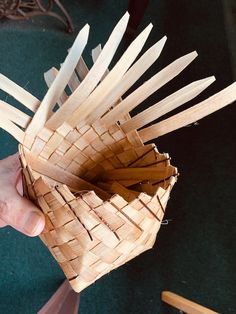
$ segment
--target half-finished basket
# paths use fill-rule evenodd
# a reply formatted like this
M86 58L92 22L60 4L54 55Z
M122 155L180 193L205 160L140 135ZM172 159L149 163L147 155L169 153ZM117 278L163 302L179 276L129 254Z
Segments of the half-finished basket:
M193 107L149 127L145 125L187 102L196 96L214 81L214 77L193 82L172 94L146 110L131 118L129 112L162 86L176 76L197 56L196 52L188 54L170 64L123 99L121 98L148 68L153 64L160 54L166 40L165 36L136 60L152 28L151 24L135 39L109 73L108 67L125 31L129 17L127 12L114 29L103 49L99 46L92 51L93 66L89 71L81 56L86 45L89 31L88 24L81 30L59 71L53 68L44 75L49 88L42 102L1 74L0 79L0 88L11 95L34 113L33 118L4 102L0 102L1 119L0 126L10 133L20 142L19 149L23 171L24 189L25 195L39 206L45 214L46 226L40 237L58 262L75 291L79 292L102 276L153 246L162 221L168 199L177 176L177 169L171 165L168 154L160 154L154 144L143 145L148 141L191 123L233 102L236 98L236 83Z

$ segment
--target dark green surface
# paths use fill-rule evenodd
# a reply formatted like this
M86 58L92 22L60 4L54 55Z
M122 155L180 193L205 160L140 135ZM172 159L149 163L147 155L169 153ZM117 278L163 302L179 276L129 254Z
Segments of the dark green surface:
M161 313L160 291L170 290L210 307L222 313L236 314L236 283L235 270L236 260L235 237L236 178L235 116L235 104L200 121L199 125L179 130L156 141L160 151L169 152L172 157L172 163L178 167L181 174L169 201L166 217L172 221L161 228L154 248L119 269L104 277L81 293L80 314L90 314ZM151 21L154 25L147 47L167 33L168 39L166 46L160 58L145 78L178 57L195 49L200 53L198 59L175 80L163 88L141 106L147 106L192 81L214 74L218 80L197 100L202 99L225 87L233 81L229 58L220 1L172 1L151 1L141 24L140 30ZM0 313L16 313L29 314L36 313L60 284L64 277L58 266L40 240L28 238L9 228L5 228L0 231ZM46 91L42 73L54 65L58 65L63 59L75 36L63 33L61 24L53 20L35 18L33 22L11 23L0 23L0 71L41 99ZM126 1L74 1L65 2L74 20L77 32L87 21L91 26L90 41L85 53L89 62L90 50L100 42L104 43L112 28L128 6ZM0 129L1 158L16 151L17 145L8 134ZM45 21L50 29L45 31ZM1 93L1 99L7 96Z

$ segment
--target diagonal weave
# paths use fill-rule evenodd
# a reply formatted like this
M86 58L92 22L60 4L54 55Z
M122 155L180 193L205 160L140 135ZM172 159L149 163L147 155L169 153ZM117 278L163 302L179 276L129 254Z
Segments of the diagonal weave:
M19 148L25 195L39 206L45 214L46 222L45 228L40 237L52 254L64 272L74 290L79 292L105 274L118 267L153 246L164 215L171 190L177 178L177 169L171 165L169 155L159 153L155 145L145 143L155 138L189 124L233 102L236 98L236 84L234 83L218 93L196 105L160 122L146 126L160 117L194 98L212 83L216 78L212 77L193 82L170 95L151 107L131 118L129 112L156 91L176 76L196 58L197 54L193 52L176 60L131 92L130 88L158 58L166 41L165 36L137 59L153 26L150 25L136 38L109 73L108 67L124 34L129 17L127 12L115 27L103 49L99 46L92 51L93 67L89 70L82 58L82 54L87 42L89 30L88 24L81 30L59 71L55 67L45 73L45 80L49 88L42 102L4 76L0 74L0 88L11 95L33 112L32 117L0 100L1 121L0 125L20 142Z

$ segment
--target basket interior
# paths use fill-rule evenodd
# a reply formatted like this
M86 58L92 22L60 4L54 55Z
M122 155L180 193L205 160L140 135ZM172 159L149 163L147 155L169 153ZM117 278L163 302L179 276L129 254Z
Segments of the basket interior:
M77 149L77 155L74 156L74 160L69 160L69 167L67 158L52 161L45 158L41 155L36 156L21 145L21 150L24 154L26 161L35 180L42 176L47 183L52 187L59 184L66 184L72 193L76 195L82 191L94 190L101 199L106 200L110 198L113 194L118 194L129 202L136 198L142 192L146 193L150 196L154 196L159 188L167 189L170 181L173 176L177 176L177 169L170 164L170 158L168 154L160 154L154 144L142 145L135 147L125 137L125 142L122 138L122 146L119 141L115 141L112 146L102 142L103 137L99 136L95 141L103 144L103 149L98 152L94 148L94 141L81 151ZM79 159L84 161L81 165L77 162ZM80 142L84 141L83 135ZM89 155L89 151L94 153Z

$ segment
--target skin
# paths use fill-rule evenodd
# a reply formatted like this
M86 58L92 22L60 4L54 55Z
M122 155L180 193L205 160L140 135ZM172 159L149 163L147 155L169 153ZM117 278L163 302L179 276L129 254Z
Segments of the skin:
M15 154L4 159L0 161L0 228L9 225L24 234L32 237L39 235L42 231L44 227L45 223L45 219L43 213L30 201L23 196L22 178L20 160L19 162L18 154Z

